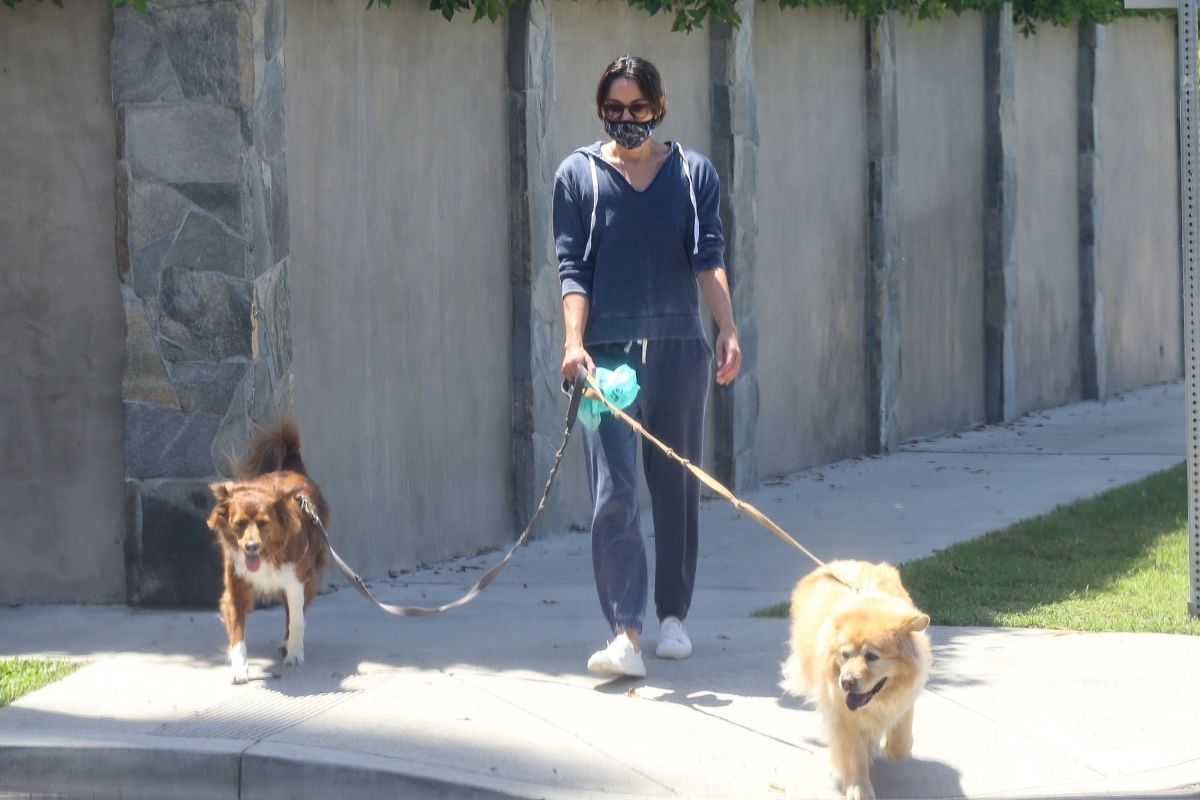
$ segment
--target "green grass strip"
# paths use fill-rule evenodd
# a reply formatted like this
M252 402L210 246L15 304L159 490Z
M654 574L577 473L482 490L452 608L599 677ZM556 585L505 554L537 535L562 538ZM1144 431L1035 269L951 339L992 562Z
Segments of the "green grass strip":
M0 708L24 695L30 693L64 677L76 670L81 664L62 660L26 659L0 659Z
M1138 482L1059 508L1048 514L949 548L900 566L904 582L916 604L940 625L1058 628L1085 631L1152 632L1200 635L1200 620L1189 617L1187 606L1190 597L1186 466L1182 464ZM787 616L786 602L758 612L754 616Z

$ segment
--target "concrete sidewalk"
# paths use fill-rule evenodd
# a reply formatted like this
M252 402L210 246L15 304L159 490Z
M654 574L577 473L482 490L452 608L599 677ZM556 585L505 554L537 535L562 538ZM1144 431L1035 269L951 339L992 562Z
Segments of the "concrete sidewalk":
M478 601L444 617L392 620L346 589L317 598L308 619L305 666L284 668L273 656L284 625L280 608L255 612L249 625L252 683L233 687L223 657L224 630L215 612L43 606L0 609L0 656L52 655L86 658L88 667L0 711L0 792L164 798L401 797L838 797L827 776L820 721L810 705L783 696L776 684L786 645L786 622L749 618L750 611L784 599L810 563L721 500L704 502L699 583L689 623L696 654L684 663L648 659L645 680L604 682L584 670L586 658L607 636L594 596L587 536L573 533L533 542ZM935 669L927 691L917 703L914 758L902 763L876 762L872 775L880 797L1200 795L1199 692L1192 677L1200 660L1200 637L935 628ZM1083 404L1033 416L1011 425L912 443L891 456L847 461L773 481L747 498L823 557L904 561L1177 464L1185 455L1183 386L1174 384L1141 390L1103 405ZM430 604L455 597L497 558L495 554L445 564L371 585L385 601ZM658 631L652 622L645 634L650 653Z

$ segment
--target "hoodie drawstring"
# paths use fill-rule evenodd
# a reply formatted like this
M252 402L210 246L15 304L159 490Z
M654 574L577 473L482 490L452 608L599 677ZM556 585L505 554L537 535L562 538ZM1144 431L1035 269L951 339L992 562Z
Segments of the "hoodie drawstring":
M683 166L684 173L687 179L689 188L689 195L693 211L693 216L694 222L693 226L694 246L692 253L695 255L699 252L698 248L700 235L698 208L695 194L693 181L688 163L682 147L678 142L674 143L679 152Z
M689 197L693 210L693 246L692 255L699 254L700 230L698 208L691 171L682 147L679 142L674 142L675 148L679 151L684 173L688 183L689 191ZM598 205L598 175L595 157L592 153L583 151L589 162L593 193L593 202L588 235L583 256L584 262L588 259L591 251L593 236L596 224Z
M593 202L588 237L585 248L583 259L586 262L589 257L592 245L592 239L597 219L598 199L598 178L596 162L589 152L587 156L589 162L591 174L593 193Z

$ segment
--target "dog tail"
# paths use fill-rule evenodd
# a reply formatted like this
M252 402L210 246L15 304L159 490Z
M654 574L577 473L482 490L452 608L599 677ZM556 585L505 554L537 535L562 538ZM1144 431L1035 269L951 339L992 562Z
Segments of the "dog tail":
M272 472L287 470L307 474L300 452L300 439L298 429L294 419L288 416L262 428L252 442L248 454L235 465L235 474L240 479L248 479Z

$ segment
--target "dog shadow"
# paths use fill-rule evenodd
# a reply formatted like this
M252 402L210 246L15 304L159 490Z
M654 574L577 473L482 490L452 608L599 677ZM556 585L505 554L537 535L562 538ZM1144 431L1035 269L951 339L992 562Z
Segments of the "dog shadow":
M805 697L783 693L777 699L777 705L783 708L794 710L816 712L816 705Z
M335 669L321 669L311 670L301 667L284 666L281 658L257 671L252 668L247 685L267 693L291 699L322 697L348 696L358 694L374 678L387 677L384 673L371 674Z
M889 798L896 800L935 800L964 797L959 772L948 765L937 761L911 757L899 762L889 761L880 754L876 754L871 765L871 779L878 797L882 800ZM804 697L784 694L777 701L782 708L819 714L816 704ZM810 752L828 754L828 743L822 736L804 735L799 738L797 746ZM836 788L832 776L829 787Z
M932 760L911 757L903 761L894 762L879 758L871 766L871 780L878 797L896 800L950 800L964 797L960 772L947 764Z

